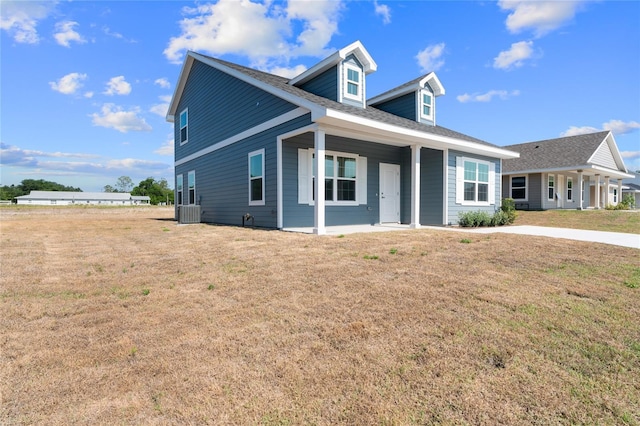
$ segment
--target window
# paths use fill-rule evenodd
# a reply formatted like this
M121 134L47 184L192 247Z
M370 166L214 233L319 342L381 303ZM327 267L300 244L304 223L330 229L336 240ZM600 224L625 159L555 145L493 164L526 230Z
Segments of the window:
M511 179L511 198L515 200L527 200L526 185L526 176L513 176Z
M573 188L573 180L570 176L568 179L567 177L567 201L571 201L573 200L572 196Z
M252 152L248 154L249 178L249 205L265 205L265 193L264 170L264 149Z
M466 205L488 205L495 204L495 163L466 157L456 157L456 203Z
M421 94L421 114L423 118L432 119L433 115L433 98L432 94L424 91Z
M618 193L617 188L614 188L613 191L613 203L616 204L618 203Z
M549 175L548 178L548 198L549 200L553 200L554 198L555 178L555 176L553 175Z
M180 113L180 144L183 144L187 142L188 138L188 109L186 109Z
M324 164L325 171L324 192L327 205L355 205L367 203L367 183L366 179L367 169L367 158L352 154L336 152L326 152ZM313 205L315 200L316 170L314 149L298 149L298 197L299 203Z
M347 98L358 100L362 100L362 81L361 70L355 66L349 64L345 64L344 67L345 71L344 96Z
M188 204L196 204L195 199L195 171L189 171L188 174Z
M176 204L178 205L182 205L183 203L183 174L178 174L176 180L176 192L177 190L176 199Z

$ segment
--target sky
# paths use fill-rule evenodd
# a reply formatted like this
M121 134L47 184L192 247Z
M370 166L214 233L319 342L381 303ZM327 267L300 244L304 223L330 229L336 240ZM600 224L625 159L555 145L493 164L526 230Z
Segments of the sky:
M173 125L165 120L186 51L195 51L287 77L295 76L337 50L359 39L378 65L378 70L367 77L367 98L372 97L434 70L447 93L436 100L437 124L500 146L611 129L629 171L640 170L640 1L372 1L269 1L229 0L188 2L174 1L1 1L0 6L0 185L18 184L24 179L44 179L90 191L102 191L105 185L114 186L119 176L129 176L135 184L146 178L166 179L173 188Z

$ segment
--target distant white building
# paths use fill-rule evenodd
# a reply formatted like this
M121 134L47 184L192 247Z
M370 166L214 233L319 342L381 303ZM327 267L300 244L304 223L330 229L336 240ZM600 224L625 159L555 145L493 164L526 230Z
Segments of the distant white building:
M52 191L31 191L29 195L25 195L16 197L17 204L38 205L102 205L116 206L121 205L150 205L150 196L133 196L129 193L82 192Z

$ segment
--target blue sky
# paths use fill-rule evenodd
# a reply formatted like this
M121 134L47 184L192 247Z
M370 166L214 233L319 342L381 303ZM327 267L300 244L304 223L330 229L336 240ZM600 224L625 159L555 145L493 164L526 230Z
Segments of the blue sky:
M0 101L1 184L11 185L28 178L49 180L95 192L126 174L136 183L148 177L165 178L173 188L173 154L172 125L165 120L166 109L174 90L185 51L192 50L282 75L295 76L334 51L360 39L376 62L379 70L367 77L367 94L369 98L433 70L447 91L437 103L438 124L501 146L601 130L612 130L629 170L640 170L640 1L501 1L495 2L447 1L331 1L251 2L247 0L220 0L216 2L145 1L1 2Z

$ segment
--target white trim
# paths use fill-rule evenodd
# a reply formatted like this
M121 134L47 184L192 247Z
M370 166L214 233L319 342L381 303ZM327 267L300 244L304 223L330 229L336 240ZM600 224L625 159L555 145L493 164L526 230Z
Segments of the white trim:
M628 171L619 151L619 150L611 132L609 132L597 149L593 152L591 156L587 161L589 163L593 162L593 158L597 153L602 145L606 142L616 163L619 168L618 172L619 171L624 171L626 174ZM633 174L631 178L635 177Z
M200 150L181 159L176 161L174 165L178 166L218 150L272 128L285 123L308 113L309 111L303 108L297 108L293 110L244 131L208 147Z
M443 225L449 225L448 217L449 211L448 212L449 200L449 190L448 186L449 178L449 164L448 166L449 152L447 148L441 152L443 152L443 171L442 169L443 177L443 195Z
M265 175L266 177L265 162L265 149L264 148L248 153L248 206L261 206L265 205L265 192L266 182ZM261 157L261 170L262 174L260 178L262 181L261 196L261 200L252 200L252 181L253 179L251 175L251 159L259 154Z
M634 178L635 174L626 173L591 164L580 165L558 168L536 169L532 169L512 171L503 173L505 175L548 173L561 173L565 172L578 173L577 170L583 170L584 176L592 176L596 174L607 174L615 178Z
M418 113L420 118L435 122L435 95L427 90L423 89L418 92ZM431 99L431 104L429 105L430 111L429 115L424 115L424 105L425 107L424 98L425 95L428 95Z
M183 205L184 203L184 184L183 173L179 173L181 174L176 175L176 191L174 203L177 205ZM178 203L178 194L179 192L181 196L180 203ZM179 186L178 184L179 181Z
M347 99L357 101L363 103L364 99L364 74L363 70L359 67L353 64L347 62L343 62L342 65L343 80L342 91L342 95L343 99ZM358 82L354 83L348 78L348 74L349 70L357 72L358 76ZM350 83L356 85L358 94L356 95L349 93L348 89Z
M557 192L557 188L555 174L547 174L547 178L546 195L545 199L548 201L552 201L555 199L555 195ZM549 196L549 189L550 189L553 188L553 194L550 198ZM551 184L551 179L553 179L553 187L549 184Z
M324 184L317 184L315 187L315 199L316 201L314 207L314 233L318 235L322 235L326 234L326 226L325 218L326 214L325 203L325 195ZM325 133L323 129L320 128L314 132L314 149L316 153L315 159L316 171L316 180L319 182L324 182L325 178L324 160L325 154Z
M191 205L190 194L189 178L192 174L193 176L193 205L197 205L196 188L196 177L195 170L189 170L187 174L187 204L185 205ZM184 204L184 197L183 199L183 206Z
M496 163L471 157L457 156L456 159L456 203L465 206L488 206L496 204L495 195L496 188L495 181L495 164ZM488 166L487 195L487 201L477 201L478 193L478 186L481 182L483 184L485 183L478 180L478 171L476 166L476 177L475 181L476 186L475 195L476 200L472 201L464 199L464 182L466 181L464 175L464 162L472 162L478 165L481 164Z
M568 202L572 202L574 201L573 196L573 190L574 192L573 183L573 177L569 176L567 176L566 179L566 199ZM571 190L571 198L569 195L569 190ZM571 183L571 188L569 188L569 184Z
M276 185L277 186L276 203L277 223L276 227L279 229L283 228L283 160L283 141L280 135L276 139L277 168L277 172Z
M374 97L367 101L367 105L375 106L375 105L398 97L412 92L416 92L424 88L427 83L433 91L434 96L437 97L445 94L445 90L443 86L435 73L431 72L419 81L417 83L405 86L401 86L397 88ZM429 83L433 80L434 84Z
M379 204L379 223L400 223L400 217L401 195L400 191L401 179L400 175L401 169L401 165L397 164L380 162L378 166L379 174L378 190ZM383 220L383 203L382 199L385 198L382 191L386 187L382 184L385 182L385 175L382 170L386 168L388 170L392 170L394 174L394 186L393 190L398 192L397 193L394 198L394 211L393 220Z
M411 145L411 200L410 205L411 210L410 227L415 229L420 228L420 195L421 189L420 184L421 162L421 147L418 145Z
M367 184L367 174L361 175L363 168L366 168L367 158L354 153L350 153L324 150L324 156L330 155L336 158L339 156L349 158L354 158L356 161L356 176L355 180L356 184L356 197L355 201L344 201L324 200L325 206L355 206L367 204L366 192ZM298 167L299 173L298 180L300 180L300 174L301 170L308 172L306 194L310 195L305 203L303 198L298 197L298 204L307 204L311 206L315 204L314 184L314 180L319 182L313 174L315 157L315 148L307 148L308 155L306 157L307 166L300 165L300 161L306 161L299 157L298 162ZM337 181L341 179L337 175L337 161L335 161L334 168L334 175L330 177L334 180L333 195L337 199ZM322 164L324 174L324 161ZM329 177L325 175L323 180ZM323 189L325 185L320 185ZM316 191L318 186L316 183Z

